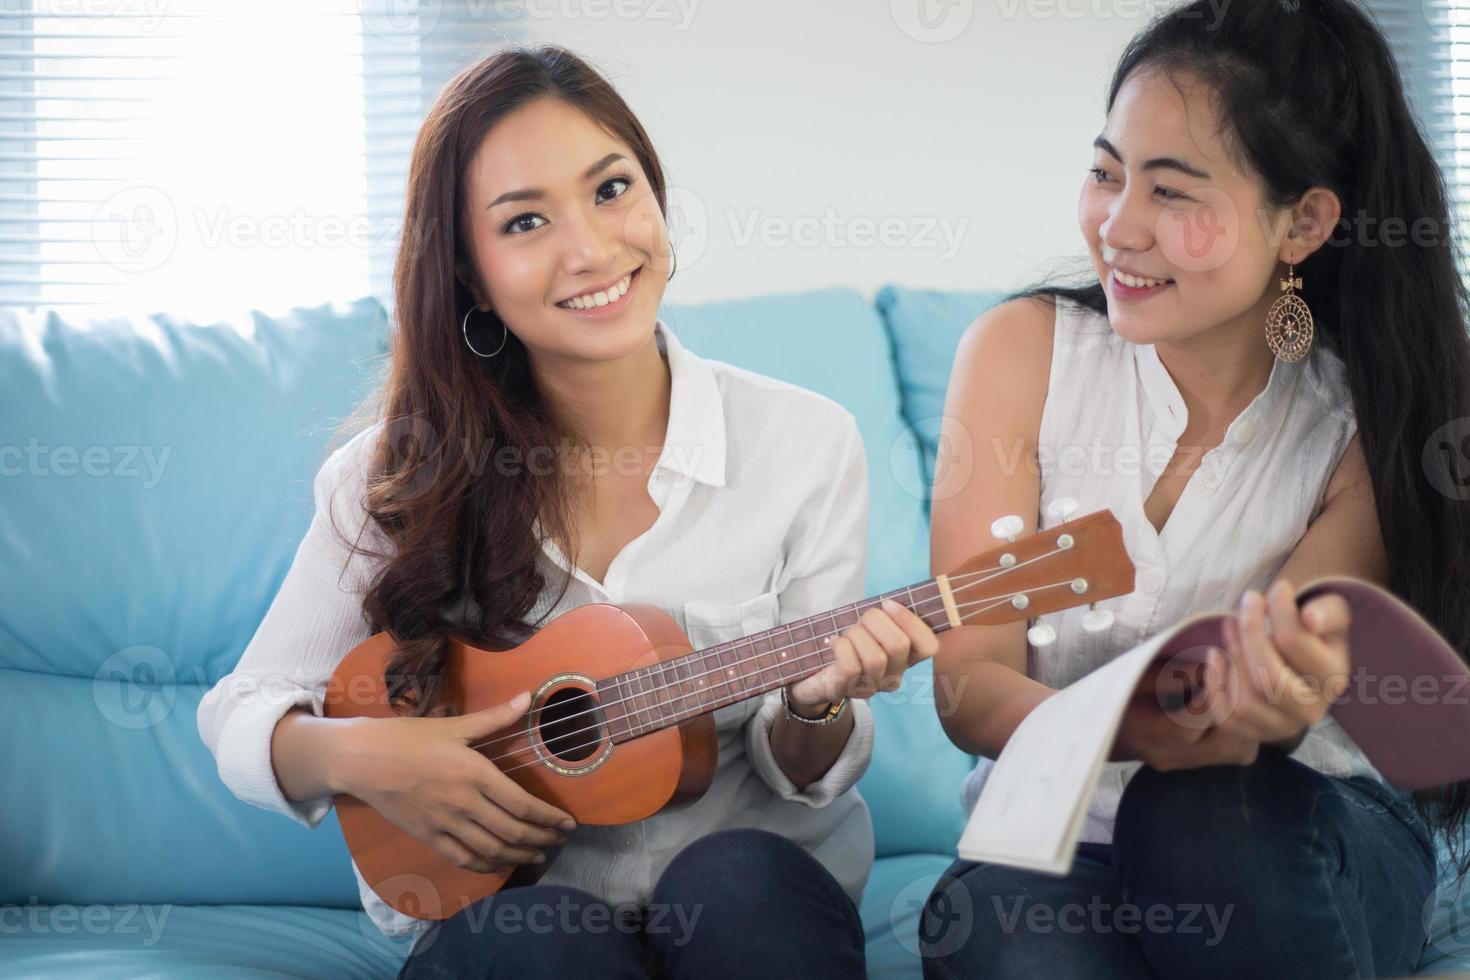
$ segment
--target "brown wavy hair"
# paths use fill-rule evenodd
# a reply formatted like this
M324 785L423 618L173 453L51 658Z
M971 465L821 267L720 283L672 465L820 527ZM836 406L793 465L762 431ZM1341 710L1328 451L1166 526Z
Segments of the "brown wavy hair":
M561 466L479 467L489 452L527 461L533 449L578 442L574 434L560 429L532 373L526 348L493 313L477 312L468 326L471 341L483 352L506 340L497 356L481 358L466 348L461 324L476 300L460 275L477 276L468 238L467 168L488 132L507 114L538 99L552 98L578 109L632 150L647 177L661 211L667 211L663 171L645 129L611 85L581 58L557 46L502 49L458 73L443 89L417 132L409 169L401 240L393 276L395 323L384 382L344 424L344 432L381 420L362 506L393 547L384 553L351 544L352 552L385 560L363 597L363 612L373 632L390 631L400 648L385 677L391 704L416 716L445 714L443 672L451 633L492 649L512 645L540 624L527 619L548 584L536 563L542 549L536 525L575 560L570 517L571 492Z

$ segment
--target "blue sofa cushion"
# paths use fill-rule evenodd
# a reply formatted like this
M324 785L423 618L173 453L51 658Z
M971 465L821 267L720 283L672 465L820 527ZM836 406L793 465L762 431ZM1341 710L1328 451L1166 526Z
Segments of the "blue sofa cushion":
M367 391L387 330L380 305L365 300L202 326L166 317L71 322L58 315L0 314L0 387L15 410L0 413L0 465L10 466L0 518L0 582L0 728L10 745L26 745L7 760L14 785L28 787L0 838L0 902L262 902L356 906L359 898L336 821L318 835L238 801L225 789L197 732L194 710L203 691L233 667L276 592L312 513L311 480L333 426Z
M999 291L975 291L965 292L918 290L891 285L883 287L874 298L877 308L884 317L892 338L905 416L920 440L927 488L932 481L945 395L957 346L966 326L1005 295ZM926 510L929 497L924 493Z
M0 945L0 975L15 977L68 977L89 980L129 980L140 977L209 978L213 980L260 980L265 977L317 978L332 980L392 980L408 953L408 941L386 939L362 911L287 905L263 906L239 905L204 906L131 904L33 906L8 911L6 938Z
M105 668L95 679L57 676L0 668L0 744L26 747L7 754L7 785L25 788L23 796L10 802L4 832L0 834L0 903L281 903L355 908L361 904L346 847L333 812L315 832L237 800L217 777L214 761L197 735L195 712L204 687L167 682L167 661L155 647L152 654L138 652L135 662L154 667L130 674Z
M966 819L960 796L960 783L974 765L974 758L952 745L940 726L936 706L936 680L931 663L921 664L907 671L898 691L876 695L871 701L876 724L872 764L857 786L872 814L878 858L917 853L954 853Z
M90 679L104 662L127 671L138 665L129 651L144 646L161 650L178 678L206 684L231 669L263 615L311 517L311 483L332 425L365 393L385 325L379 304L366 299L345 307L328 305L226 324L197 325L166 316L86 322L0 311L0 388L12 409L0 414L0 466L5 467L5 506L0 509L0 565L26 573L0 576L0 666Z

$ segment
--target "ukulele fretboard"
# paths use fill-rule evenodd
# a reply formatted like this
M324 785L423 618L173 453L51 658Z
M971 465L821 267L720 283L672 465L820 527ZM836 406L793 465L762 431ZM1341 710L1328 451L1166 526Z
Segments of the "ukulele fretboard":
M950 627L938 581L931 579L833 610L609 678L596 685L609 735L615 743L629 740L773 690L820 671L833 657L827 642L856 624L865 612L889 597L909 608L937 632Z

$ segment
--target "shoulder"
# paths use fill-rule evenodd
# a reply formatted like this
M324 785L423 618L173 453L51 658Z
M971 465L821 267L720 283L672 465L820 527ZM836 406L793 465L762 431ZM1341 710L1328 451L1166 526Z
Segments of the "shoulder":
M1009 383L1034 385L1038 378L1044 386L1058 361L1100 347L1121 349L1126 343L1112 329L1106 315L1069 298L1052 294L1014 298L986 310L966 330L957 349L954 370L958 378L981 371Z
M342 519L363 510L363 499L383 428L383 421L374 422L352 435L330 452L318 470L314 482L314 494L319 511L330 506L336 516Z
M1049 385L1055 338L1072 313L1068 301L1053 297L1026 297L1006 301L982 313L966 330L957 346L950 384L949 402L956 414L968 415L971 407L987 416L987 424L999 405L1011 410L1035 407L1037 416Z
M1337 424L1344 426L1349 434L1356 431L1356 417L1350 388L1347 382L1345 367L1340 357L1322 345L1317 345L1303 364L1308 393L1317 403L1322 413Z
M1347 382L1343 362L1336 354L1321 346L1314 348L1302 365L1302 394L1309 402L1305 405L1292 405L1289 409L1295 416L1304 420L1300 438L1323 463L1329 474L1324 495L1325 501L1354 499L1371 503L1373 496L1371 479L1361 445L1352 395Z
M960 355L973 355L980 352L993 353L1008 353L1033 360L1041 353L1049 354L1056 322L1064 317L1065 300L1051 296L1032 296L1008 300L984 311L970 325L962 336L959 349Z
M783 444L805 445L807 455L821 457L835 448L844 455L862 446L856 416L835 400L800 386L719 361L705 360L716 380L725 409L727 428L738 443L758 444L778 435Z
M1325 501L1353 501L1366 502L1367 506L1372 507L1375 499L1371 476L1359 435L1354 431L1349 436L1330 476L1325 495Z

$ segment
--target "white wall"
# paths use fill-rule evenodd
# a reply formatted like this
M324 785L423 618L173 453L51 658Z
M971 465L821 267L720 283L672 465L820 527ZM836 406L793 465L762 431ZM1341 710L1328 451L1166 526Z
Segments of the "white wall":
M1156 10L1142 0L681 0L622 0L527 0L533 38L566 45L590 60L611 78L650 131L681 205L680 267L667 295L679 303L839 285L869 294L886 282L946 288L1019 286L1084 253L1075 218L1076 198L1092 158L1091 141L1103 127L1105 87L1121 49ZM914 16L922 3L937 29L929 35ZM949 40L919 40L939 34L956 32Z

